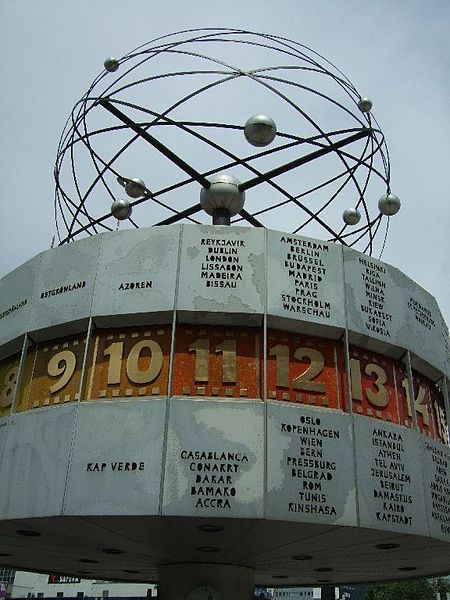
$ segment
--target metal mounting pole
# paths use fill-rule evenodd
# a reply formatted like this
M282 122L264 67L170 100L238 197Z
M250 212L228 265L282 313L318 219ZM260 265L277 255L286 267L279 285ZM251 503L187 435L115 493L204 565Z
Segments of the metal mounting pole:
M216 208L213 212L212 218L213 220L213 225L225 225L229 226L231 222L231 214L229 210L225 208Z

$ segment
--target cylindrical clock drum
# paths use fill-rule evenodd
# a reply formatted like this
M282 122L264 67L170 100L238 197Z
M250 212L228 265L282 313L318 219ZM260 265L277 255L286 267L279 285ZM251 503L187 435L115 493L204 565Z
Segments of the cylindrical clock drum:
M170 598L224 580L230 597L255 585L296 585L380 580L447 572L450 543L449 483L450 459L446 414L449 359L447 330L434 298L394 267L337 244L261 228L201 225L174 225L107 233L44 252L1 279L0 446L0 556L5 564L96 578L157 581Z

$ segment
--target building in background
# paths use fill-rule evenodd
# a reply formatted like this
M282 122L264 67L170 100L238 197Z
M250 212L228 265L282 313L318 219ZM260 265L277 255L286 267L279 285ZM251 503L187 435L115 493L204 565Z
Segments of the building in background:
M41 574L21 571L17 571L7 594L11 598L93 598L101 600L108 599L126 598L128 600L155 598L157 594L155 584L141 584L84 579L77 577L71 577L54 574Z

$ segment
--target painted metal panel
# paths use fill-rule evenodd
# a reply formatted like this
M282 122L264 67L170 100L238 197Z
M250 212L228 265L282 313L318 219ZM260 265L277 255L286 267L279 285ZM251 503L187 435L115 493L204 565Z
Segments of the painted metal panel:
M345 312L342 247L332 243L269 230L267 234L267 277L269 284L267 290L267 308L269 326L299 330L309 333L337 336L345 327Z
M323 338L306 336L302 334L269 329L267 337L267 398L336 409L345 410L347 405L344 354L344 348L341 342L327 340Z
M344 263L347 309L347 321L350 334L350 342L373 350L387 353L399 358L403 353L402 349L408 336L407 327L404 316L404 288L405 276L398 270L380 261L344 247Z
M102 329L95 332L92 341L93 353L88 365L85 393L86 399L112 399L154 396L166 396L168 392L169 368L169 362L172 332L170 325L145 326L126 328Z
M439 310L438 327L441 333L442 342L443 344L446 357L446 370L445 372L449 378L450 376L450 334L448 325L445 320L440 309Z
M68 515L158 515L158 504L161 478L166 399L141 399L143 400L111 401L101 403L82 403L79 409L75 439L64 511Z
M260 328L231 327L216 325L203 325L183 324L177 326L172 379L172 396L205 396L233 398L262 398L262 370L261 366L262 344L262 333Z
M447 372L447 360L445 342L445 331L438 305L434 297L404 275L404 291L405 297L404 306L408 337L407 346L413 353L412 359L413 365L429 376L439 376L432 370L428 370L421 359L432 365L441 372Z
M17 377L19 369L20 354L16 354L0 362L0 418L7 416L11 413L13 406L13 402L17 381Z
M42 336L46 336L45 330L50 327L64 324L62 335L80 332L80 322L87 321L90 315L101 237L96 236L53 249L43 253L38 277L36 283L30 318L30 331L42 330L41 335L37 333L33 334L33 339L39 340Z
M450 448L444 444L431 440L422 439L423 453L423 459L425 478L425 497L427 506L430 531L430 536L450 542Z
M200 323L211 322L229 324L255 325L261 322L265 301L265 291L264 230L239 227L215 226L196 226L184 225L183 229L177 309L183 321Z
M268 406L267 451L267 502L266 517L279 520L356 526L356 492L351 419L349 415L281 403L269 402Z
M120 323L124 326L142 322L171 320L171 312L174 307L176 276L178 259L180 226L160 227L133 230L119 231L102 235L103 241L99 262L92 312L93 316L97 316L96 322L105 325L111 325L118 320L112 318L116 315L121 315Z
M75 405L45 408L11 416L1 469L0 504L3 509L3 517L10 519L28 517L26 518L61 515L69 457L69 453L74 422Z
M264 416L264 408L261 402L180 399L171 401L167 445L163 500L163 515L178 515L183 516L257 518L263 516Z
M411 534L428 535L428 530L424 497L422 472L420 468L421 458L420 436L416 432L400 427L364 417L354 416L357 476L360 526Z
M5 465L8 461L8 459L5 459L5 462L3 462L4 452L6 441L7 430L8 428L9 417L0 417L0 481L3 481L3 472L2 468L4 463ZM0 517L3 517L3 512L1 504L0 507Z
M41 255L38 255L8 274L0 280L0 346L16 339L24 334L28 330L30 310L33 299L33 290L41 259ZM12 351L19 349L21 341L17 341Z

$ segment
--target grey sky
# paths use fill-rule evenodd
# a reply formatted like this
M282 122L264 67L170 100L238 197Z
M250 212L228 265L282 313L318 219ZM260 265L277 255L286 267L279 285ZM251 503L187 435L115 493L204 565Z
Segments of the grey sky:
M277 2L262 0L194 1L107 0L13 0L0 2L0 121L1 125L0 166L0 277L42 250L48 248L55 233L53 214L53 168L59 136L73 106L102 68L104 58L109 55L120 56L142 43L166 33L192 27L233 27L282 35L308 45L328 58L346 74L362 94L370 96L374 103L373 112L386 137L391 156L392 188L402 201L402 210L393 220L383 260L399 268L435 296L448 323L450 319L450 167L450 53L448 41L450 22L450 5L449 1L341 0L281 0Z

